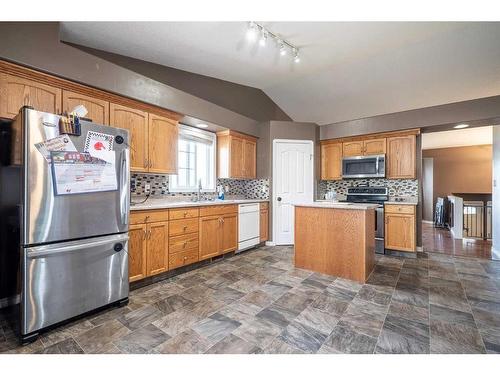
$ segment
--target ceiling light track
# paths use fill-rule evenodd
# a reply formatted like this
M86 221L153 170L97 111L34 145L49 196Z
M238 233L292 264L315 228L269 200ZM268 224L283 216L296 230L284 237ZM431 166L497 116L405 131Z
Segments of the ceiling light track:
M289 51L292 56L295 63L300 62L299 52L299 48L294 45L266 28L264 26L253 21L250 21L248 24L247 36L249 40L254 41L258 35L259 37L259 45L263 47L266 46L268 40L274 40L279 49L280 55L285 56Z

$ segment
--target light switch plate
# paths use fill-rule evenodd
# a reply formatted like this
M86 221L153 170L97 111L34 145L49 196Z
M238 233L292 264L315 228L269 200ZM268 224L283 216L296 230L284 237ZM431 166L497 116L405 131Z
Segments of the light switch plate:
M151 185L149 184L145 184L144 188L144 192L147 194L149 194L151 189Z

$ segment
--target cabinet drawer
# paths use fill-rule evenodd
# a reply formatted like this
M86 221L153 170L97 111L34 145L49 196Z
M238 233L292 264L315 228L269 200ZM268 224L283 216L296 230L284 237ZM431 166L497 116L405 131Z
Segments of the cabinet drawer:
M191 218L193 219L188 219L174 220L169 222L169 232L170 236L174 236L187 234L192 233L198 233L198 218Z
M198 253L198 249L192 249L190 250L184 251L172 254L169 255L169 270L170 270L190 264L197 262L199 258Z
M413 205L404 205L388 204L386 205L385 205L384 209L386 213L395 213L410 214L414 214L415 212L415 206Z
M176 253L182 251L193 249L198 249L198 233L192 233L190 234L172 237L169 238L169 250L170 254Z
M130 224L138 224L155 222L164 221L168 221L168 210L155 210L133 211L130 212Z
M191 208L171 209L169 211L169 219L171 220L182 219L195 218L199 216L199 208L195 207L197 208Z
M231 205L221 205L206 207L200 207L200 215L201 217L206 216L221 215L233 213L237 213L238 211L238 206L233 204Z
M260 204L260 208L261 212L263 210L268 210L269 203L267 202L261 202Z

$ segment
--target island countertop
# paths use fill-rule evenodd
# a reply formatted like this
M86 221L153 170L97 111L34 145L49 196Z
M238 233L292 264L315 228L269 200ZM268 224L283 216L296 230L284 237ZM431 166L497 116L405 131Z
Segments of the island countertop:
M377 208L378 204L363 203L341 202L327 201L315 201L307 203L297 203L293 206L300 207L305 207L326 208L348 209L355 210L364 210L373 209Z
M356 204L350 205L331 203L316 203L295 206L295 266L313 271L353 280L363 283L367 280L375 265L375 210L376 204Z

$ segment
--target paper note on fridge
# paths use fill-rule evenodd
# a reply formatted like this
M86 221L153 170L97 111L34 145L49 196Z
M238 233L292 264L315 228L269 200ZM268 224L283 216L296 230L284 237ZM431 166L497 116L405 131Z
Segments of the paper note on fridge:
M98 132L88 131L85 142L84 152L88 152L92 149L98 151L102 151L106 150L111 152L113 149L114 136L107 134Z
M115 165L98 158L94 157L88 153L57 151L51 152L53 184L55 195L63 195L100 192L117 190L117 178Z
M100 159L106 162L114 165L115 163L115 155L116 155L115 151L101 150L96 150L92 148L89 149L89 154L93 157Z
M35 146L37 149L50 164L51 160L50 151L77 151L72 141L68 135L64 134L65 135L58 136L54 138L44 141L45 142L36 143Z

